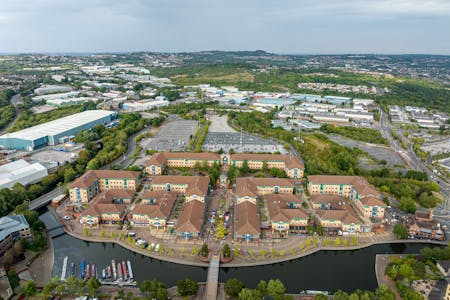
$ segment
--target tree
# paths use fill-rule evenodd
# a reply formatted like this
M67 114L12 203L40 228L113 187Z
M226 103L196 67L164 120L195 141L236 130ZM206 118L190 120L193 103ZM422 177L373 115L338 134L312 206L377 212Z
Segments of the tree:
M23 253L24 249L23 248L23 243L20 241L16 241L13 246L13 254L15 258L16 258L20 257Z
M338 290L333 296L333 300L348 300L349 298L349 294L341 290Z
M407 239L408 235L408 230L405 225L399 224L395 224L393 228L393 232L397 237L399 239Z
M329 297L323 294L317 294L319 295L315 295L314 300L328 300L329 298Z
M273 297L274 300L282 300L286 289L285 288L284 284L278 279L274 280L270 279L268 283L267 288L269 295Z
M244 287L244 285L239 279L235 278L230 278L225 282L224 287L226 294L231 297L235 298L239 296L239 294Z
M375 294L378 299L379 300L395 300L395 295L393 291L389 290L389 289L386 285L382 284L375 290Z
M400 266L399 270L399 274L404 277L410 279L415 275L415 273L412 267L406 263L404 263Z
M185 296L196 295L199 287L197 282L194 281L188 278L186 278L186 279L178 281L177 284L177 288L178 292L181 296Z
M205 243L204 243L201 248L200 253L203 257L207 257L209 252L208 245Z
M248 161L246 160L244 160L242 164L242 167L240 169L242 173L249 173L250 171L248 164Z
M258 290L261 296L265 296L269 295L268 286L267 282L263 280L262 280L258 283L257 287L257 291Z
M57 285L55 289L56 293L60 296L62 296L65 290L65 286L64 284L60 284L58 285Z
M87 289L88 287L89 292L92 297L95 296L96 291L100 286L100 281L95 277L90 277L88 281L86 283Z
M228 244L224 244L222 251L223 255L223 257L227 258L231 256L231 250L229 245Z
M3 258L3 263L6 269L7 267L7 269L11 266L12 266L14 262L14 258L13 251L10 249L5 252Z
M239 300L261 300L262 296L259 292L258 290L253 290L245 288L243 289L242 289L238 296Z
M23 290L25 295L25 296L29 297L34 296L37 292L37 287L34 281L32 280L31 280L27 282L26 283Z
M42 290L42 292L48 299L48 296L52 295L55 290L57 286L58 278L56 277L52 277L50 281L46 284Z
M416 206L415 201L408 197L402 197L400 201L400 203L399 208L406 212L411 213L415 213L416 211Z

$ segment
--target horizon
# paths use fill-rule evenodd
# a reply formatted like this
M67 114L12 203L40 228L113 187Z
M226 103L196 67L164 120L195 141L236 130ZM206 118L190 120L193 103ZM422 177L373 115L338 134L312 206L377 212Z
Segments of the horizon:
M2 0L2 9L0 13L0 38L3 42L0 46L0 53L112 53L149 51L141 49L151 49L155 52L171 53L209 51L203 49L219 49L223 51L237 51L234 49L266 49L269 53L308 55L319 55L375 53L381 55L390 53L399 55L417 53L429 55L450 55L450 32L450 2L446 0L349 0L341 3L333 0L286 0L281 4L276 0L259 1L217 0L213 1L201 0L136 0L124 2L119 0L80 0L75 2L60 0Z

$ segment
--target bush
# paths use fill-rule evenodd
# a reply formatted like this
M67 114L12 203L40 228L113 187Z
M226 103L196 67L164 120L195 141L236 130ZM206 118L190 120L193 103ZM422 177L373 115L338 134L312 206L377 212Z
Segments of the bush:
M401 224L395 224L393 228L393 233L398 237L396 238L402 239L406 239L408 236L408 232L407 228L403 225Z
M223 247L222 251L224 259L225 258L229 258L231 255L231 250L229 245L227 244L226 243Z
M226 294L230 297L238 297L239 294L244 287L244 285L239 279L235 278L230 278L225 282L224 287Z
M198 283L188 278L184 279L177 282L177 287L179 295L184 296L196 295L199 288Z

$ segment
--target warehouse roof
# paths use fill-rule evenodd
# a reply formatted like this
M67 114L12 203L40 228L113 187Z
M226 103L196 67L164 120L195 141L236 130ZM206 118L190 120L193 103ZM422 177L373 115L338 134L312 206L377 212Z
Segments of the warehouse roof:
M22 159L0 166L0 188L11 188L17 181L23 185L24 185L38 181L43 177L47 176L47 169L39 163L35 163L31 164Z
M27 221L23 215L16 215L14 216L7 216L0 218L0 241L2 241L9 235L16 232L29 228L29 225Z
M35 140L47 136L52 136L86 124L92 122L101 118L109 116L115 114L115 112L103 110L89 110L82 112L78 113L55 120L24 129L16 132L10 133L0 136L0 138L13 138L29 140Z

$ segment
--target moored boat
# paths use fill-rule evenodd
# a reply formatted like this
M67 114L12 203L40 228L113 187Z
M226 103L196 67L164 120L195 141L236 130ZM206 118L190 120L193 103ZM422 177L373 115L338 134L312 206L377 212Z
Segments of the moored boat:
M126 280L127 280L127 270L125 261L122 261L122 265L123 279Z
M131 264L130 260L127 260L128 273L130 280L133 280L133 275L132 271Z
M121 265L119 262L117 265L118 278L116 279L121 280L123 281L122 270Z
M85 278L87 281L90 277L90 265L88 264L87 263L86 268Z
M112 265L113 279L114 281L117 280L117 272L115 262L115 260L112 260Z
M92 264L91 269L91 277L97 277L96 273L95 264Z
M80 275L81 273L81 278L84 279L85 277L86 272L85 271L86 267L86 263L84 259L81 263L81 270Z

